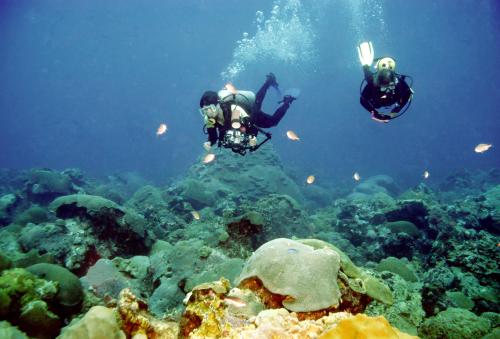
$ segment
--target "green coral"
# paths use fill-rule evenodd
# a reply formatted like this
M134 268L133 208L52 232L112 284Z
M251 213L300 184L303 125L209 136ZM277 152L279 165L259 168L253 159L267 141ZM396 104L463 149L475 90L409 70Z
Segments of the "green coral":
M67 205L73 205L77 207L86 209L86 212L90 214L97 214L102 213L102 210L114 210L124 213L123 209L117 204L110 200L98 196L82 194L73 194L60 197L56 199L50 204L49 209L58 213L60 212L60 209Z
M39 224L47 221L48 219L47 215L47 211L43 208L37 205L34 205L24 211L15 218L14 223L19 225L23 225L23 226L29 223Z
M448 309L437 314L437 315L426 320L419 329L419 335L426 338L432 339L455 338L457 339L480 338L488 333L491 325L489 320L477 316L473 313L464 309L458 308L448 308Z
M27 270L36 275L44 279L58 283L59 289L55 299L57 303L63 306L70 307L78 306L83 301L83 290L79 278L67 269L58 265L45 263L40 263L27 267Z
M384 271L388 271L397 274L406 280L410 282L417 282L418 279L410 264L406 258L400 259L393 257L387 257L389 258L382 259L376 268L380 272Z
M465 309L470 310L474 307L474 302L463 293L458 291L448 291L447 290L446 295L452 306Z
M9 322L5 321L0 321L0 338L7 339L28 339L28 337L16 327L11 325Z
M390 274L386 273L384 276L384 282L390 286L394 300L391 306L377 301L370 303L365 311L366 314L373 316L383 315L392 325L402 331L413 335L417 335L417 329L421 324L425 317L425 313L422 307L421 287L421 283L411 283L396 274Z
M8 257L1 253L0 254L0 272L11 267L12 265L12 261Z
M61 326L61 321L57 315L49 310L46 302L41 300L33 300L22 307L19 319L19 323L22 324L22 328L31 336L39 338L52 338L58 333Z
M55 335L59 329L60 325L59 317L50 311L47 303L53 300L58 291L58 284L41 279L39 279L28 271L21 268L16 268L3 271L0 277L0 316L3 318L13 322L31 336L41 337Z
M393 233L405 233L413 237L417 237L421 234L419 230L415 224L411 222L403 220L399 220L401 221L397 221L389 222L385 223L385 227L386 227Z

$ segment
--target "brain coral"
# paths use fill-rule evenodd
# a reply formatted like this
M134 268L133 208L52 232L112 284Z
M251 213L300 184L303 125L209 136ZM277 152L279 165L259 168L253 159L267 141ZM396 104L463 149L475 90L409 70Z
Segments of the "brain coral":
M237 281L237 285L247 278L255 277L259 278L267 289L273 293L287 296L283 302L284 306L289 310L297 312L309 312L337 306L341 295L337 283L337 276L340 265L340 257L336 252L329 248L316 249L296 241L284 238L279 238L266 243L256 250L246 263Z

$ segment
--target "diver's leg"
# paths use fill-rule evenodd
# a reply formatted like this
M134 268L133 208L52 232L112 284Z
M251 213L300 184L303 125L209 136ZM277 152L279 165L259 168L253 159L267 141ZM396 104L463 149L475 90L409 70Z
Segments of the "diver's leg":
M272 122L273 122L273 126L275 126L279 123L286 113L290 106L291 105L287 102L283 102L281 106L277 108L277 109L271 118Z
M278 86L275 75L272 73L268 73L270 74L266 75L266 80L259 90L256 95L253 112L261 112L262 104L268 89L271 86Z
M256 94L254 106L254 112L260 112L261 110L262 104L265 97L267 91L270 86L269 80L268 82L267 79L265 83L264 83Z
M256 115L256 118L254 122L257 126L264 128L268 128L272 127L277 126L281 119L283 118L291 104L287 103L283 103L275 112L272 116L265 113L261 111Z

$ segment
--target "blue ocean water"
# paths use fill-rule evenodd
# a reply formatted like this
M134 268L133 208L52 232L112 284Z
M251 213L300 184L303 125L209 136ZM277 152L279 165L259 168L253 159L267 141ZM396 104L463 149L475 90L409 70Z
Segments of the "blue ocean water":
M500 121L498 114L498 69L500 7L497 1L432 1L332 0L310 1L289 0L263 1L210 0L166 1L110 1L88 2L2 0L0 4L0 167L17 168L47 167L57 169L76 167L96 175L124 171L136 171L153 180L161 181L184 172L203 152L202 120L197 110L200 96L207 89L220 89L230 79L238 89L257 90L270 70L275 73L282 88L299 87L302 93L278 127L272 129L274 145L286 165L295 170L337 180L349 178L355 170L366 176L384 173L411 184L419 180L424 170L429 170L434 178L442 178L461 169L487 169L499 167ZM390 55L396 59L398 72L413 76L415 96L412 106L404 116L387 124L374 123L359 104L359 86L363 76L356 52L357 44L366 40L373 41L376 56ZM280 98L270 90L264 110L272 112ZM495 145L486 154L478 154L473 151L475 145L483 142ZM301 143L291 143L285 136L286 130L292 130L301 136ZM168 124L168 132L159 139L154 133L161 122Z

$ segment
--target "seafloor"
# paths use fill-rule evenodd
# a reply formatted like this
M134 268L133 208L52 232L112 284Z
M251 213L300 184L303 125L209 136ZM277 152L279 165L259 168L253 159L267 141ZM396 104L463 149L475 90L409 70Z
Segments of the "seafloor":
M498 303L500 276L500 171L465 171L450 176L441 182L426 181L408 190L402 190L398 182L385 174L328 187L319 178L310 186L304 179L286 171L272 147L266 147L250 158L227 153L221 154L211 163L193 165L186 175L164 186L154 186L136 174L121 173L98 179L89 177L77 169L0 170L0 338L182 338L355 338L362 333L368 338L500 338L500 308Z

